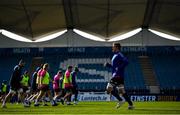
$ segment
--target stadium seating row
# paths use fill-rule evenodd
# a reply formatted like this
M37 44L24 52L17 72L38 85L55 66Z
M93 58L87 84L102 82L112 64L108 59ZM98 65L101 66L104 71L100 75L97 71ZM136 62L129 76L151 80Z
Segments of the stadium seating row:
M66 70L68 64L69 65L78 66L80 70L77 80L79 87L80 91L105 91L105 88L107 83L111 77L111 70L103 66L104 62L110 62L110 55L101 55L103 56L97 55L89 56L85 54L86 55L70 55L72 56L67 55L61 56L63 55L57 55L53 54L55 55L45 55L43 56L44 60L44 62L48 62L50 65L50 74L52 78L54 76L59 69ZM151 55L150 58L152 62L153 68L155 70L156 78L160 85L161 93L167 93L172 90L175 91L179 91L180 87L180 69L179 71L180 65L180 56L170 55L172 56L162 55ZM129 64L127 68L126 67L125 78L125 84L126 84L125 88L131 93L135 93L139 92L148 93L149 89L144 80L144 78L138 58L139 53L128 53L130 54L126 54L129 60ZM7 57L1 56L0 59L0 74L1 72L0 82L2 82L2 80L9 80L13 68L17 63L20 58L24 58L27 63L26 64L26 70L30 66L32 59L35 55L24 55L20 57L18 57L18 53L17 55L12 55L11 57Z

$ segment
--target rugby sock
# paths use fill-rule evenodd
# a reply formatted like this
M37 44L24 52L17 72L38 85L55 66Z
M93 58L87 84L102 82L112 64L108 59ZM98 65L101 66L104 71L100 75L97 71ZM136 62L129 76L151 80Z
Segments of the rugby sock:
M6 105L5 104L5 100L3 100L2 106Z
M54 101L57 102L57 98L53 98Z
M74 101L77 101L77 96L78 96L76 92L74 99Z
M119 100L117 101L122 101L122 99L119 95L114 89L113 91L112 89L111 94Z
M130 106L134 105L133 104L128 95L126 94L128 93L124 93L123 96Z
M55 103L55 101L53 100L51 100L51 104L54 105Z
M35 103L36 104L38 104L38 100L36 98Z
M45 98L42 99L43 105L47 104L46 103L46 102Z

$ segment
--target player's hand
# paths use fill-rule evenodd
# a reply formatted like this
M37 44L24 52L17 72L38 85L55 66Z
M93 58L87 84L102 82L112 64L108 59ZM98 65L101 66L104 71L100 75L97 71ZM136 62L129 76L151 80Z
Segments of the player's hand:
M104 62L104 67L110 67L112 65L110 63L106 62L105 64Z

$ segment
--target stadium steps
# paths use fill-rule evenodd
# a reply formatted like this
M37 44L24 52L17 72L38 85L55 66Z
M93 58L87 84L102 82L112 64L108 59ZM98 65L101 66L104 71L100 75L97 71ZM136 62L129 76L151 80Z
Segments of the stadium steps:
M152 62L155 69L156 75L158 76L156 76L160 84L161 89L164 90L178 90L179 92L180 86L180 73L179 69L180 67L180 63L179 58L180 60L180 55L175 55L177 56L173 55L167 56L161 55L163 56L157 55L151 57Z
M145 82L148 87L149 85L150 93L160 93L159 85L157 80L156 79L156 75L153 68L152 64L148 56L139 56L139 58L138 56L141 67L144 77Z

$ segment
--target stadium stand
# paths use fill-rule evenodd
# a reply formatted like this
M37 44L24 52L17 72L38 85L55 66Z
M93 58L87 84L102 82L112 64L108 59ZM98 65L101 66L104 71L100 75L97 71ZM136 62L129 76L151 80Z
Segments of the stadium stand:
M156 73L156 76L160 84L160 87L161 93L173 93L178 92L179 94L180 84L180 75L179 77L180 73L180 60L179 62L180 56L178 55L153 55L155 56L151 57Z
M34 49L30 49L34 52L26 53L12 53L7 49L1 50L0 55L0 64L1 62L0 70L1 74L0 83L3 80L9 80L13 67L17 64L20 58L24 58L26 62L26 71L30 67L33 57L43 57L43 61L50 63L50 74L52 78L60 68L64 71L68 65L78 66L80 70L77 80L79 87L80 91L95 91L100 92L105 91L106 85L111 76L111 70L103 66L104 62L110 62L111 56L110 50L99 50L95 51L87 50L88 51L83 53L79 52L71 53L67 52L62 48L50 48L48 49L44 49L44 53L40 53ZM127 56L129 60L129 64L126 69L125 76L126 74L125 81L125 87L128 92L132 94L150 94L149 86L146 84L140 63L138 57L143 54L149 55L149 58L152 62L153 70L154 68L156 78L159 84L160 89L160 93L164 94L176 94L180 92L180 76L179 78L180 72L179 70L180 66L180 61L179 63L180 56L178 52L167 52L163 50L157 50L157 48L149 48L150 50L145 53L143 52L136 52L128 51L122 52ZM108 48L103 48L106 49Z

